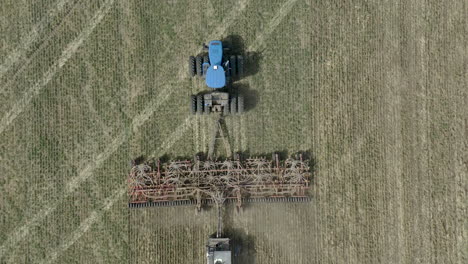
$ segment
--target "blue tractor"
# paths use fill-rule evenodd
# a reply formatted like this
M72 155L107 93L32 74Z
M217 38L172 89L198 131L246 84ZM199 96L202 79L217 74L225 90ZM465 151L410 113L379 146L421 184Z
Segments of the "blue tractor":
M241 95L237 96L229 93L228 88L233 78L242 76L244 67L244 61L242 55L226 55L229 49L223 48L223 42L218 40L213 40L207 45L203 44L204 50L208 51L208 55L189 56L189 73L191 77L198 76L205 79L206 84L212 91L201 94L191 96L191 110L192 114L197 114L217 112L221 112L225 114L235 114L244 112L244 99Z

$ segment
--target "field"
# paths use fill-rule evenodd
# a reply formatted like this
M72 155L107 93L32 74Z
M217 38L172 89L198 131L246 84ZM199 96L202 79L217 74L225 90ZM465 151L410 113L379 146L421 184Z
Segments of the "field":
M235 39L249 57L247 76L235 84L247 96L248 111L244 115L226 117L232 149L254 155L263 153L309 151L316 163L310 204L253 204L237 215L231 207L225 209L224 226L246 246L236 263L260 264L311 263L468 263L468 174L467 4L463 1L415 1L209 0L107 1L41 0L2 0L0 11L0 263L203 263L206 238L216 230L216 211L208 210L196 215L192 207L131 210L127 208L126 181L130 160L137 157L188 156L207 150L213 117L189 115L188 95L205 90L202 80L188 78L187 58L201 52L201 43L214 39Z

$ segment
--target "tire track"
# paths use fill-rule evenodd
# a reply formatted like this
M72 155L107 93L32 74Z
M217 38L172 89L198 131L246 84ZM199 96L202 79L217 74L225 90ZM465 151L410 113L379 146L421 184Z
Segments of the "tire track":
M102 207L92 212L89 217L85 219L75 231L60 245L40 263L52 263L56 260L60 253L65 251L77 241L78 241L80 237L88 231L92 225L102 217L102 215L112 207L114 203L121 199L124 194L126 194L126 186L121 186L118 190L113 193L110 197L105 200ZM158 151L154 152L153 156L159 155L165 152L170 148L178 141L194 122L194 118L192 116L188 116L182 124L178 126L168 139L162 144Z
M247 134L244 115L243 115L239 118L240 128L239 130L240 134L240 150L242 151L246 151L248 150L247 143Z
M77 51L84 41L88 38L95 28L109 11L115 0L108 0L96 13L82 32L70 43L68 45L60 57L49 69L44 75L42 79L35 83L35 85L28 90L25 94L2 119L0 123L0 134L19 116L34 97L38 95L40 91L53 77Z
M82 171L67 184L65 193L62 199L59 200L54 204L39 211L34 217L19 228L11 235L7 239L0 248L0 255L1 257L7 248L8 247L12 247L25 238L29 234L29 230L43 220L58 207L62 200L66 199L70 195L78 188L80 184L88 179L94 172L98 168L115 152L116 152L121 145L128 140L132 132L136 132L154 113L170 96L174 90L169 84L161 93L161 96L157 98L144 109L141 114L134 118L130 127L121 133L110 143L106 149L95 158L93 163L88 164Z
M176 128L167 141L163 142L163 143L158 151L156 151L151 155L154 157L160 153L165 152L171 148L184 134L195 122L196 124L196 120L197 119L192 116L188 116L183 123Z
M196 153L199 153L200 151L200 139L199 141L200 133L200 120L199 116L196 116L196 122L194 123L195 139L195 147Z
M94 106L91 89L92 87L92 80L96 78L97 75L94 68L89 61L85 62L87 69L87 71L89 75L87 82L83 89L83 96L90 112L95 118L93 119L97 120L100 125L102 130L106 136L106 140L107 139L111 138L111 128L105 124L104 120L103 120Z
M71 0L60 0L53 9L48 11L48 16L44 18L37 24L33 28L25 37L21 39L21 43L19 47L12 51L0 66L0 80L6 72L22 57L24 56L26 52L30 47L39 37L45 30L48 23L47 18L54 17L63 10L64 6Z
M284 3L276 13L268 25L265 31L256 38L255 40L248 48L249 51L256 51L264 45L265 38L271 34L279 25L283 20L291 11L294 6L298 0L289 0ZM247 137L247 131L245 125L246 121L245 120L245 115L241 115L235 123L239 125L239 131L240 137L238 138L240 142L239 143L239 147L241 151L246 151L248 142Z
M282 21L291 11L294 5L296 4L298 0L289 0L283 4L268 25L265 31L257 37L253 43L249 46L248 50L254 51L259 49L264 43L265 39L265 37L269 36L278 26Z
M151 102L147 106L140 114L133 119L131 126L120 133L108 146L104 151L97 156L94 163L88 165L84 170L80 172L78 176L72 179L68 184L66 190L70 193L76 190L79 186L79 185L90 177L96 169L100 167L112 154L116 152L121 145L129 139L131 134L137 132L142 125L159 109L164 102L166 102L174 90L171 85L167 85L162 91L160 96L156 98Z
M95 222L99 220L105 212L109 210L126 192L126 188L119 188L108 198L104 202L103 206L97 210L93 211L88 218L86 218L74 232L66 239L64 243L61 244L51 253L42 261L39 263L51 263L55 262L60 253L65 251L77 241L81 238L81 236L87 232Z
M221 38L221 36L225 34L226 30L236 21L239 16L246 8L248 4L249 0L240 0L239 6L232 11L229 15L222 23L223 27L219 27L209 36L208 40L217 39Z

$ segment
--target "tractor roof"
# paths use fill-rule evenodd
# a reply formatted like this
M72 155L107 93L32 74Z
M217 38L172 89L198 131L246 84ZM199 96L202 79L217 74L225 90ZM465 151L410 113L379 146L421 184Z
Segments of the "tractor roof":
M206 75L206 83L208 87L218 89L218 88L222 88L224 87L226 83L226 79L225 72L223 67L219 65L211 65L208 69Z

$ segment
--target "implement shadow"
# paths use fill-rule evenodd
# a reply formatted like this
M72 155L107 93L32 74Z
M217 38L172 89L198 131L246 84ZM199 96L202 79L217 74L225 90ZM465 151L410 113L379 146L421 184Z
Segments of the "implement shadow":
M234 228L233 223L233 213L235 213L235 209L233 205L229 205L224 207L223 218L223 236L230 239L232 258L232 264L255 264L255 238L251 235L247 234L243 229L238 228Z

